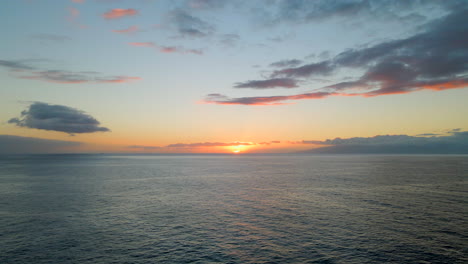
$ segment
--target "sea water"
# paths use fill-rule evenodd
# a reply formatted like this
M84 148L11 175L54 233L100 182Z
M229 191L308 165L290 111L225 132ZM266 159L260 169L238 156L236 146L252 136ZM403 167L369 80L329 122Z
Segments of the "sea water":
M468 263L468 156L399 155L116 155L17 155L13 156L0 156L0 263L299 263Z

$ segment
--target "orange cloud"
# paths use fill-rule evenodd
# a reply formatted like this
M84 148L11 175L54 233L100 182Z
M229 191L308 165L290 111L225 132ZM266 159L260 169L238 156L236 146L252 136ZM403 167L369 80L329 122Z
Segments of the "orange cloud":
M255 143L249 142L231 142L227 143L221 142L203 142L199 143L191 143L187 144L181 143L171 144L165 147L174 148L188 148L207 147L216 147L235 146L246 146L255 145Z
M116 8L118 9L113 9L103 14L103 17L107 19L117 19L126 16L132 16L138 14L138 11L134 9L128 8L130 9L120 9Z
M112 30L112 32L113 32L121 34L131 34L137 32L139 30L138 26L132 26L126 29L118 30Z

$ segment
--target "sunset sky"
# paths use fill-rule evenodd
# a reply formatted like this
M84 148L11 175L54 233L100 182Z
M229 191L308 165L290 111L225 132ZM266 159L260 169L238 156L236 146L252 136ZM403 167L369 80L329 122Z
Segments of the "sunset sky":
M413 144L419 148L439 146L458 152L468 145L468 1L350 1L264 0L253 1L231 0L188 0L184 1L138 0L4 0L0 9L2 40L0 44L0 153L79 152L142 152L169 153L202 152L206 153L293 152L326 147L361 146L399 146Z

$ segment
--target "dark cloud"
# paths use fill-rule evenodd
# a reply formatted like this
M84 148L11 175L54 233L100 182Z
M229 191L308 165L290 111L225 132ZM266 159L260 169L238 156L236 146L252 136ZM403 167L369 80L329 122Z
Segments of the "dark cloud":
M276 88L280 87L285 88L294 88L298 87L297 82L295 79L287 78L273 78L275 79L261 80L250 80L246 82L242 83L238 83L233 87L236 88L244 88L263 89Z
M171 144L165 147L174 148L189 148L206 147L210 147L229 146L240 146L255 145L255 143L247 142L231 142L227 143L223 142L204 142L200 143L195 143L185 144L183 143Z
M226 96L219 94L210 94L205 98L204 102L207 103L229 105L260 105L258 106L267 105L285 105L284 101L291 100L316 99L320 99L329 96L334 95L326 92L315 92L313 93L307 93L295 95L283 96L275 96L253 97L248 97L230 98Z
M83 133L104 132L111 131L107 128L98 126L101 124L96 119L82 111L67 106L57 105L50 105L46 103L38 102L34 102L25 110L21 112L21 117L17 118L12 118L7 122L17 126L44 130L65 132L70 134L79 133Z
M303 61L296 59L291 59L289 60L283 60L271 63L269 66L272 67L284 68L289 67L295 67L303 63Z
M330 61L323 61L323 62L308 64L303 66L291 68L287 68L273 72L271 76L274 77L280 76L291 77L302 77L321 76L330 74L334 69Z
M356 79L327 86L315 92L288 96L250 97L216 100L211 103L228 104L253 104L272 105L283 104L287 100L315 99L330 96L362 96L367 97L394 94L400 94L423 90L430 90L439 91L449 89L468 88L468 24L465 19L468 15L468 6L437 20L425 25L423 31L408 38L388 41L372 46L344 51L331 59L296 67L290 67L275 71L270 76L274 78L309 78L317 76L326 76L344 68L348 68L363 71L362 75ZM311 94L320 94L321 96L308 96Z
M32 38L42 40L53 42L58 42L62 43L63 42L70 41L71 39L70 37L61 35L51 34L35 34L37 35L32 35Z
M468 131L456 132L452 135L448 136L430 137L422 137L403 135L384 135L372 137L359 137L344 139L338 138L332 139L328 139L324 141L303 141L304 144L326 145L327 146L305 151L311 153L395 153L402 154L406 153L410 154L414 153L429 154L468 154Z
M421 134L416 135L418 136L439 136L442 134L432 133L425 133Z
M214 31L214 27L210 24L202 20L201 19L190 14L186 11L181 9L177 9L169 12L169 22L175 25L179 34L182 36L193 37L205 37L209 35Z
M83 143L70 141L53 140L37 138L16 136L10 135L0 135L0 154L11 154L44 153L58 153L73 152L73 148L83 145Z

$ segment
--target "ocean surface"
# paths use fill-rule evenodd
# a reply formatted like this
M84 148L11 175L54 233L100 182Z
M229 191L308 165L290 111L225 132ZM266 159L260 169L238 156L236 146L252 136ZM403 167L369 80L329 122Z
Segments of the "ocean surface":
M283 263L468 263L468 156L401 155L168 155L18 155L14 156L0 156L0 263Z

